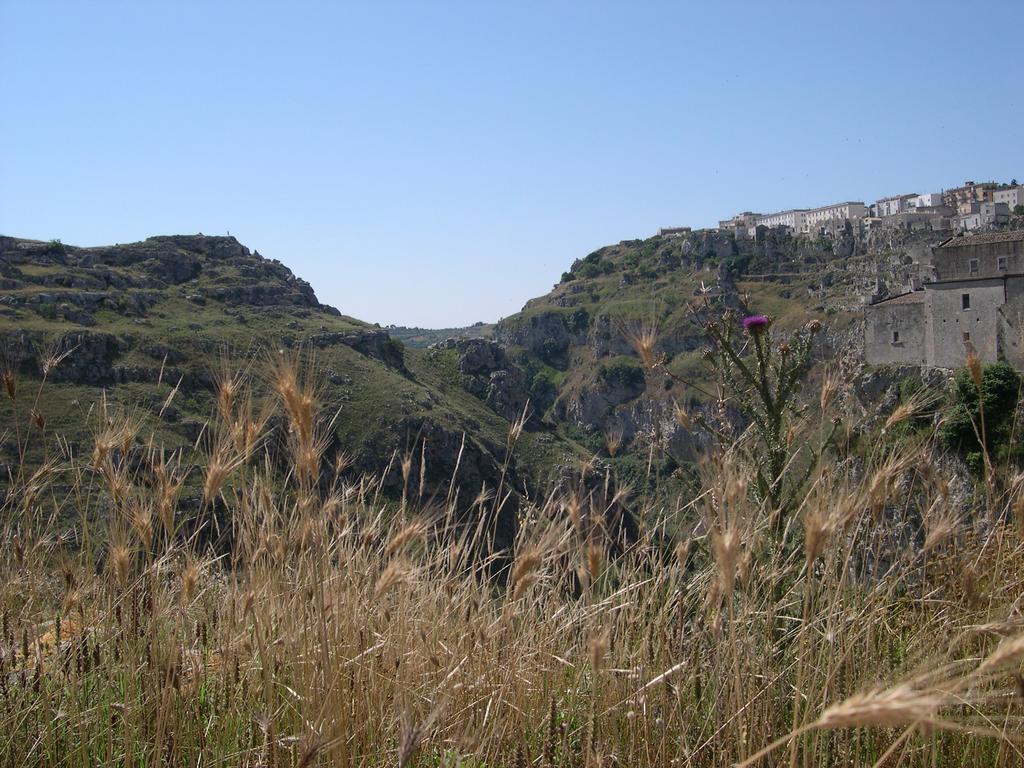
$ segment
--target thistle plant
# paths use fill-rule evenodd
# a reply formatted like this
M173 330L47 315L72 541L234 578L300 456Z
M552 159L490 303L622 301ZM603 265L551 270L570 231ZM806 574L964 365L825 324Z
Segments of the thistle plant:
M794 467L803 444L795 439L806 409L798 404L798 394L807 370L813 339L821 328L820 321L813 320L787 338L777 342L772 338L771 319L765 315L750 315L737 324L735 315L729 313L721 320L710 320L704 325L712 341L704 356L719 377L722 405L733 406L750 426L751 440L741 440L736 444L746 455L753 470L753 489L759 501L769 506L775 522L776 533L781 533L789 516L816 463L810 460L805 467ZM735 440L723 430L711 427L702 419L701 424L729 445ZM832 439L837 423L833 421L823 445ZM823 390L821 405L824 412L830 399Z

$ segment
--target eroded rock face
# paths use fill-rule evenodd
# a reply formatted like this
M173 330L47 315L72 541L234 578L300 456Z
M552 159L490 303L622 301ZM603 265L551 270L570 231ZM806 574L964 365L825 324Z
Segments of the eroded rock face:
M38 368L50 357L61 361L48 372L48 378L55 382L69 382L85 384L100 384L113 383L118 380L114 363L125 346L125 341L112 334L83 331L66 333L51 342L39 334L19 331L0 334L0 343L9 364L32 373L39 373Z
M463 375L463 386L470 393L483 400L492 410L510 421L520 418L529 401L529 384L526 373L512 362L501 345L488 339L448 339L430 347L434 355L449 350L455 351L458 369Z
M0 274L8 291L39 286L50 290L14 295L6 305L15 308L27 308L84 325L93 325L90 315L101 309L142 316L169 288L197 283L187 297L199 305L208 300L237 305L307 307L338 314L337 310L319 304L311 286L280 263L251 252L232 237L195 236L154 237L134 244L84 248L0 236ZM41 273L20 268L24 266L62 267L66 270Z
M522 416L528 404L528 384L525 372L514 366L510 366L505 369L491 372L489 382L485 397L485 401L489 407L497 413L510 421L514 421Z
M469 432L456 431L443 427L432 420L419 417L405 417L386 430L375 433L363 447L361 462L357 469L376 475L385 468L380 457L388 457L397 452L410 457L412 464L407 482L397 461L386 464L387 473L382 477L385 490L396 495L404 490L413 498L431 499L446 498L452 486L459 489L458 508L463 520L475 524L477 515L487 516L495 550L505 550L511 547L515 537L519 499L514 490L523 487L524 477L520 476L514 457L506 454L506 446L490 444L478 440ZM474 506L473 499L483 490L495 491L500 482L505 489L501 503L488 504L484 511Z
M643 379L635 381L608 381L598 376L592 384L571 396L560 398L555 405L555 415L558 419L567 421L585 429L603 428L607 425L614 410L623 404L635 400L644 393L646 385Z
M394 341L383 329L369 329L365 330L338 332L327 332L314 335L307 340L308 345L320 349L336 345L344 345L375 359L399 371L405 371L405 364L401 345Z
M504 349L499 345L487 339L449 339L437 345L439 349L455 349L458 355L458 361L459 369L462 373L470 375L488 374L505 368L509 363Z
M499 323L495 331L495 341L503 347L523 347L543 360L557 366L564 366L567 362L567 355L571 343L583 343L579 330L571 334L562 313L552 312L543 312L507 323Z

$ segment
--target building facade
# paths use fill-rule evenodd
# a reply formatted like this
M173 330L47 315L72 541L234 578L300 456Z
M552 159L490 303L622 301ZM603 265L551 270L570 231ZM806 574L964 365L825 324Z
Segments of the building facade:
M803 232L814 233L821 231L834 231L844 225L846 221L857 221L863 219L867 216L867 209L864 203L850 201L808 210L805 214Z
M791 209L789 210L761 216L757 219L756 224L769 227L788 227L792 229L796 232L801 232L805 231L805 223L806 209Z
M913 200L913 208L933 208L943 206L943 197L942 193L926 193L928 194L919 195Z
M1024 352L1021 335L1024 323L1024 231L1002 231L950 238L933 249L931 278L922 289L868 304L865 313L865 358L870 364L900 364L950 368L963 367L969 351L973 351L985 362L1006 361L1024 370Z
M747 211L736 215L726 220L719 221L719 229L750 228L756 226L760 218L762 218L762 214Z
M1024 205L1024 186L1015 186L1003 189L995 190L992 196L992 201L996 203L1002 203L1006 204L1011 212L1017 205Z
M765 215L754 214L756 226L779 227L787 227L798 233L817 233L821 231L834 231L850 220L864 219L867 215L867 209L863 202L849 201L811 209L793 209Z
M916 206L916 201L920 196L916 193L881 198L872 205L874 216L882 218L899 214L904 212Z
M1009 220L1010 210L1006 203L989 202L975 203L961 204L961 213L951 219L951 228L957 232L971 232L984 229L992 229L1006 224Z
M972 181L966 181L963 185L943 192L943 203L963 214L970 213L969 206L973 203L990 202L993 198L993 194L999 186L996 182L988 182L977 184Z

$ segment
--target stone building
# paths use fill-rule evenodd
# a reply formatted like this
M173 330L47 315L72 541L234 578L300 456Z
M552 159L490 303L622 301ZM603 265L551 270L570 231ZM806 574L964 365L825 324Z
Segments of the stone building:
M762 214L748 211L746 211L736 215L729 219L719 221L719 229L733 232L737 238L741 238L752 237L755 231Z
M1001 186L994 182L976 183L972 181L966 181L962 186L943 191L943 204L956 209L960 213L969 213L968 207L973 203L992 202L995 190Z
M807 210L804 217L804 232L816 234L820 232L826 232L835 233L844 226L847 221L857 221L867 217L867 209L864 203L859 201L849 201Z
M960 215L951 218L951 228L957 232L970 232L981 229L989 229L1004 226L1009 220L1010 210L1006 203L1000 202L980 202L961 204Z
M925 193L927 194L918 195L912 202L912 207L917 208L932 208L944 205L943 204L943 197L941 193Z
M1024 186L1012 186L1004 189L994 191L992 200L996 203L1005 203L1012 212L1017 205L1024 205Z
M771 227L787 227L795 233L804 233L835 232L840 230L847 221L857 221L867 217L867 209L863 202L848 201L811 209L793 209L765 215L756 215L756 225Z
M969 351L974 350L984 362L1007 361L1019 369L1024 369L1024 236L1024 230L993 232L947 239L932 250L932 275L921 289L871 303L865 309L865 360L871 364L897 364L952 368L962 367Z
M805 223L806 209L791 209L784 211L760 216L756 221L756 225L771 227L788 227L795 232L801 232L805 231Z
M910 193L882 198L877 201L871 206L873 217L880 218L897 215L915 207L917 199L921 196L916 193Z

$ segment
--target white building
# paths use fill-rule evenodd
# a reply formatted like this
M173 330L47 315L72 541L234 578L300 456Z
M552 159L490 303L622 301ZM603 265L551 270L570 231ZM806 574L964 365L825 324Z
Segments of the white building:
M783 226L788 227L797 232L801 232L805 231L805 221L806 209L792 209L786 211L760 216L757 220L757 225L772 227L779 227Z
M1011 212L1018 205L1024 205L1024 186L1017 186L993 191L993 197L992 202L1006 204Z
M855 221L865 218L867 214L867 209L864 203L850 201L821 207L806 211L804 218L804 227L801 231L809 233L816 233L823 229L833 230L849 220Z
M943 203L943 195L940 193L926 193L928 194L918 195L917 197L913 202L913 207L916 208L941 206Z
M906 211L915 206L914 202L921 196L916 193L911 193L883 198L877 201L874 205L874 216L882 218L895 215Z

